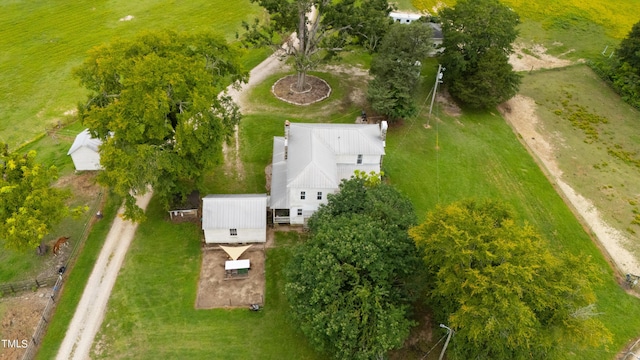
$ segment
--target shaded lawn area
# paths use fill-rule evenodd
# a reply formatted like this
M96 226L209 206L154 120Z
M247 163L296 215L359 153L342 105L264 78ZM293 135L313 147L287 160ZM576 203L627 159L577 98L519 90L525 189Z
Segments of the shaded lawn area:
M107 313L100 332L97 337L97 351L95 343L93 359L314 359L319 358L308 346L304 337L288 319L288 306L282 292L284 286L282 268L291 255L291 247L281 246L267 251L265 308L257 313L244 308L230 310L226 309L198 310L194 308L201 261L200 230L193 224L173 224L164 220L165 214L156 200L152 200L147 211L148 220L140 226L135 239L131 246L109 302ZM296 244L287 233L283 238L279 233L276 239L278 245L283 241Z
M616 283L611 269L595 245L521 144L511 129L497 113L467 112L457 119L435 112L442 120L431 119L432 129L425 129L426 118L406 121L403 126L393 126L389 132L383 168L391 183L412 199L420 221L424 220L424 215L438 204L446 204L466 198L486 198L501 199L513 207L521 221L527 221L537 228L551 243L552 249L586 254L592 257L601 271L603 281L596 289L598 300L597 304L601 319L614 335L614 343L607 349L586 350L578 348L568 341L564 347L565 359L612 359L623 346L640 334L640 300L626 294Z

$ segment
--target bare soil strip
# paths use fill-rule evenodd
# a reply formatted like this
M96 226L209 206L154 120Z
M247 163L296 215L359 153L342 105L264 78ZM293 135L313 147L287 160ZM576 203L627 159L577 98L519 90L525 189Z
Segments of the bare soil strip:
M102 323L109 298L125 256L137 228L137 223L123 220L120 216L117 216L106 239L97 261L92 272L58 353L56 359L61 360L81 360L89 358L89 354L94 338ZM152 196L152 191L137 198L137 205L145 210ZM119 212L123 211L122 207Z

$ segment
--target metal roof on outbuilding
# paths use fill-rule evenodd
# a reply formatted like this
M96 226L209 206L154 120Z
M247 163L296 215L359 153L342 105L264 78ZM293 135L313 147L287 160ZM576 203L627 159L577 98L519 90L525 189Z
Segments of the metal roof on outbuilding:
M86 147L98 153L99 147L102 143L101 139L92 138L90 133L88 129L85 129L75 137L75 139L72 145L67 154L70 155L80 148L82 147Z
M203 210L202 229L249 229L266 228L266 222L267 194L230 194L228 195L208 195L203 198Z

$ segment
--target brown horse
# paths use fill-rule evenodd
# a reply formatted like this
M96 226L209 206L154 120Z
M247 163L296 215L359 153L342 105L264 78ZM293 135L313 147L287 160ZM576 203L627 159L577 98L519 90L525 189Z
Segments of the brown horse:
M54 255L57 255L59 251L61 246L63 246L68 245L67 241L71 238L68 236L64 237L61 237L58 239L53 247L53 251L52 249Z

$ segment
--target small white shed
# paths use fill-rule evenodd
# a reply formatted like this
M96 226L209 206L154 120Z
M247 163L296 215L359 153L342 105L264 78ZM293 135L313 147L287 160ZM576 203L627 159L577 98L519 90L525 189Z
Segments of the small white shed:
M98 151L99 147L102 143L101 139L92 138L88 129L86 129L77 135L67 155L71 155L76 171L89 170L98 170L102 169L100 162L100 156Z
M202 221L202 228L204 232L205 242L210 244L231 243L266 243L267 194L235 194L233 195L208 195L203 198Z

